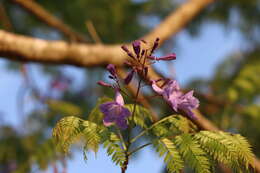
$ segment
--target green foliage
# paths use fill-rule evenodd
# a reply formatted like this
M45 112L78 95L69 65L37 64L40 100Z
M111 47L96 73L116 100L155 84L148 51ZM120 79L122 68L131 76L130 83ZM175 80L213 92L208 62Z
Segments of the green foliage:
M161 158L165 154L164 161L167 165L167 168L169 172L174 172L179 173L184 167L184 162L181 157L179 152L176 147L172 141L166 138L161 138L163 139L155 140L154 141L154 147L155 147L157 152L158 152Z
M213 171L215 166L217 162L223 163L229 166L234 170L240 172L248 172L253 164L253 160L254 156L251 150L251 147L245 138L240 135L236 135L223 132L219 132L201 131L197 133L184 133L180 135L167 138L164 137L152 140L156 149L160 156L165 156L164 160L167 164L167 168L169 172L179 172L184 166L184 161L189 166L196 172L200 173L202 172L209 173Z
M206 153L200 146L198 142L194 140L190 134L185 134L178 136L174 139L174 143L175 143L178 149L182 156L182 157L189 166L194 169L196 173L210 173L211 167L210 159L208 158Z
M249 60L244 62L240 69L237 73L233 81L229 86L228 93L230 100L235 101L236 101L243 98L243 99L247 99L254 98L255 94L259 94L260 88L260 82L259 78L260 70L259 65L260 67L259 53L258 51L258 53L254 53L248 56Z
M250 105L245 108L244 107L243 114L246 115L247 115L253 118L254 119L259 119L260 117L260 105L252 104L254 105Z
M49 139L37 147L33 155L33 158L36 162L40 169L44 170L44 169L48 168L49 163L53 161L55 161L55 158L56 160L58 156L56 151L55 148L55 144L53 140L51 139Z
M112 157L112 161L118 165L118 163L121 167L126 159L125 151L121 148L119 144L115 143L115 142L110 140L106 140L104 143L104 147L107 148L107 154Z
M221 132L216 132L202 131L194 135L194 139L198 140L203 149L217 161L227 164L236 169L241 170L243 165L246 169L247 171L249 167L253 165L253 159L254 155L252 154L251 147L245 138L237 134L237 135Z
M81 119L77 117L70 116L62 119L57 123L55 128L53 130L53 136L55 139L59 147L66 153L67 153L70 146L73 143L80 139L80 137L83 137L85 144L84 149L89 150L87 149L91 149L95 152L99 151L98 150L98 146L100 141L99 132L100 130L98 126L94 123L87 121Z
M82 113L81 108L76 105L69 102L58 100L48 100L47 102L49 107L53 113L54 113L65 116L72 115L79 116L77 115L82 115Z
M196 130L195 125L186 118L180 115L169 115L171 116L167 118L167 120L155 126L152 130L153 134L159 137L166 137L179 135L183 133L195 132L194 131Z
M139 126L143 128L147 128L148 123L149 124L151 124L152 120L152 117L150 111L143 107L139 105L136 105L135 110L135 114L133 115L133 114L134 108L134 104L128 104L124 106L127 107L130 111L132 114L132 116L130 118L131 120L133 116L133 119L134 123Z
M101 97L103 98L99 98L96 105L92 110L88 116L88 120L97 124L103 124L103 116L104 116L102 112L100 111L99 106L104 103L107 102L112 101L112 99L107 97Z
M96 153L98 151L100 140L101 140L99 134L100 130L98 126L94 123L88 121L84 121L82 124L82 125L84 128L84 130L82 132L84 136L85 144L84 148L93 150Z
M97 152L100 144L103 144L104 148L107 148L107 153L112 156L112 161L118 164L122 165L125 160L125 151L120 147L119 142L119 138L113 132L109 131L106 127L102 126L98 126L98 125L94 123L89 121L83 120L77 117L69 116L71 117L66 117L62 119L58 122L56 126L53 130L53 136L56 140L59 147L66 153L68 152L70 146L78 140L83 138L84 144L84 156L86 160L87 158L86 153L89 149Z

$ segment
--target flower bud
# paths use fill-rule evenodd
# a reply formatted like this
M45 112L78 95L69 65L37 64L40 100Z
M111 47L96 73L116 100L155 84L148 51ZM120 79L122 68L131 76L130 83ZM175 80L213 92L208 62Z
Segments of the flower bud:
M128 48L124 45L120 47L126 52L128 56L134 59L134 55L128 50Z
M113 86L103 81L98 81L97 84L103 86L108 87L110 87Z
M156 39L151 50L151 55L153 53L158 46L159 44L159 40L161 39L157 38Z
M127 75L125 79L124 78L124 83L127 85L130 83L134 75L135 71L136 70L131 70Z
M140 55L140 48L141 42L138 40L137 40L133 42L132 45L135 53L137 57L138 59Z
M112 76L116 76L116 70L114 65L113 64L109 64L106 68L110 73Z

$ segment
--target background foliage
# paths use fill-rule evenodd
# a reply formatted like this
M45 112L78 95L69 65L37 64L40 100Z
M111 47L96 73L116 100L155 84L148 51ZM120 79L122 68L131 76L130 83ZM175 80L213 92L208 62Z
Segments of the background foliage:
M253 146L253 152L260 157L260 114L259 95L260 77L260 52L259 48L260 34L260 5L258 0L231 0L227 1L217 1L211 5L185 28L192 36L197 37L201 34L204 24L218 24L225 27L227 33L232 29L236 29L243 36L242 49L227 56L224 60L216 69L214 76L209 79L194 79L187 84L187 88L194 88L201 102L200 110L223 130L238 133L246 137ZM0 138L0 172L12 172L12 169L18 167L18 172L26 172L33 171L33 165L37 164L40 169L44 169L51 165L55 166L56 161L64 163L64 154L54 152L53 144L50 138L50 132L59 119L65 116L76 116L96 122L100 122L99 116L90 116L95 113L95 109L91 112L97 97L105 95L111 96L111 92L97 87L95 83L88 81L96 81L103 77L104 72L102 68L84 69L84 73L82 85L76 88L69 87L72 79L63 71L64 66L49 66L43 65L38 68L43 74L49 78L49 93L37 88L37 80L29 82L30 94L34 99L35 107L26 115L21 123L22 129L1 123ZM85 22L92 21L102 41L106 43L119 43L133 40L141 36L153 26L157 24L170 12L178 7L183 1L163 0L159 2L155 0L126 0L122 1L114 0L101 0L97 1L91 0L76 0L72 1L66 0L62 1L56 0L38 0L37 2L53 14L61 19L75 30L83 34L87 40L91 40ZM63 39L71 41L58 31L46 25L20 7L8 0L1 0L0 4L5 8L7 14L10 18L13 32L48 39ZM185 135L177 138L175 142L177 146L181 146L183 141L192 137L200 141L202 135L216 135L202 132L194 136ZM97 140L102 140L112 157L118 146L113 146L109 141L118 139L101 139L97 136L91 136ZM165 151L166 155L174 151L170 141L162 139L161 143L154 144L160 149L163 145L167 143L169 151ZM8 62L6 67L17 72L22 72L20 63ZM190 167L199 164L207 168L209 160L205 159L204 163L192 163ZM170 114L169 110L162 105L161 115L166 115ZM85 141L95 152L98 147L95 143L88 143L91 141ZM197 147L198 143L192 143L198 153L208 152ZM204 141L199 145L218 145L210 141ZM172 169L180 168L183 161L179 160ZM54 82L60 82L65 85L65 89L58 87ZM5 29L4 22L0 20L0 28ZM163 48L168 48L173 41L165 44ZM143 122L138 121L140 126L145 126ZM178 130L185 131L184 125ZM31 74L30 68L27 68L27 73ZM154 133L158 135L158 131L154 128ZM114 161L119 163L123 161L115 159ZM212 157L218 159L212 152ZM161 105L157 101L154 105ZM179 41L173 40L177 45ZM190 157L189 153L184 157ZM165 161L171 162L171 158ZM103 102L102 98L99 102Z

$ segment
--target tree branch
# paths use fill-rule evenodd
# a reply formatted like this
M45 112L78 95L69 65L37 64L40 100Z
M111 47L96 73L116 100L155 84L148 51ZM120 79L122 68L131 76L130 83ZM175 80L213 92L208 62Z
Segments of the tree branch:
M68 64L86 67L111 63L118 65L122 65L126 57L120 50L118 45L92 45L69 43L62 41L46 41L39 39L35 39L31 37L25 37L1 31L0 32L0 56L7 56L4 58L9 59L8 56L13 60L22 61L29 61L43 63L64 64ZM148 41L153 40L157 37L160 37L162 43L177 32L190 21L204 8L215 0L191 0L181 5L182 6L174 12L173 12L158 26L144 37ZM35 2L26 0L12 0L16 3L25 8L40 19L49 25L54 27L70 37L74 37L79 34L74 32L66 25L65 25L55 17L51 15Z
M32 0L13 0L11 1L19 5L31 13L38 18L44 22L48 25L53 27L60 31L69 38L74 41L86 42L84 36L74 31L67 25L60 21L59 19L52 15L38 4Z

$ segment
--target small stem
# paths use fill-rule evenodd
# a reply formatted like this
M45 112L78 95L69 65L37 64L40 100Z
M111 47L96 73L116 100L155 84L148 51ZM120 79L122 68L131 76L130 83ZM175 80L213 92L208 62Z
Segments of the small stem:
M145 144L141 146L140 146L137 148L128 153L129 156L138 151L147 146L151 145L153 143L148 143L146 144Z
M127 169L129 158L129 156L126 151L126 159L121 168L121 173L125 173Z
M126 152L127 148L125 142L121 133L119 129L117 129L119 138L120 138L124 151L125 150Z
M138 135L131 140L130 143L132 143L136 141L137 139L141 137L147 132L157 125L171 118L173 118L171 117L175 115L170 115L172 116L169 116L158 121L152 125L148 128L143 131Z

